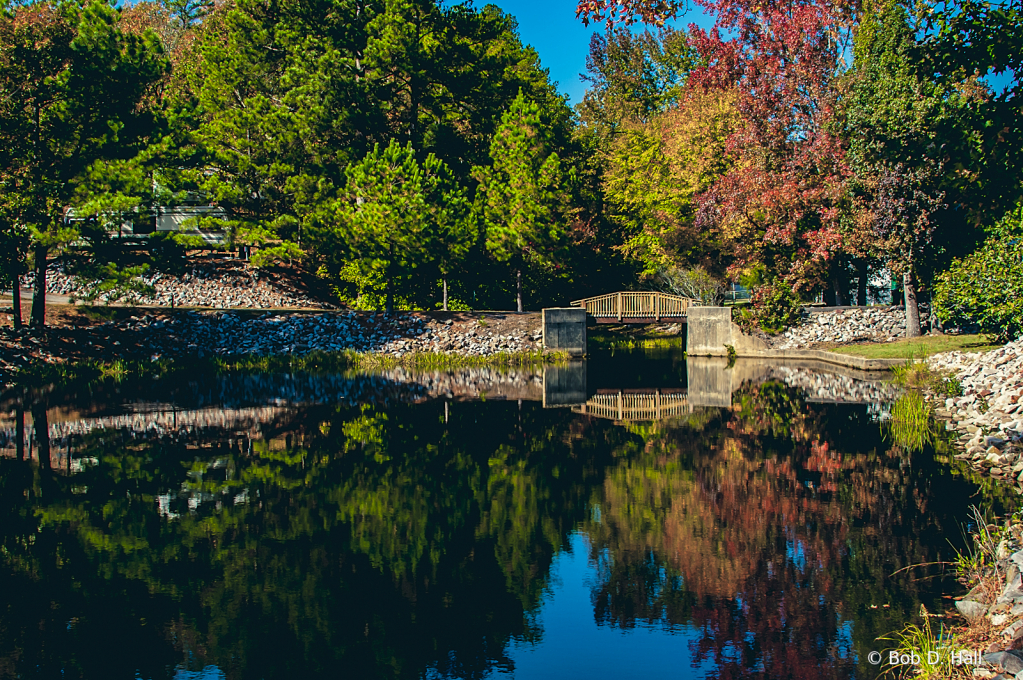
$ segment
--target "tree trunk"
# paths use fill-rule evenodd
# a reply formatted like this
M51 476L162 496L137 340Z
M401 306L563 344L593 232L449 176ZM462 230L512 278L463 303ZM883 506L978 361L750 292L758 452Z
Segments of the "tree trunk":
M933 293L928 296L929 317L928 319L929 333L933 335L943 335L943 326L939 317L937 316L935 302L934 304Z
M912 273L906 272L903 276L903 285L905 306L906 328L906 338L912 338L919 337L921 333L919 314L915 286L912 280Z
M40 469L47 470L51 470L50 455L50 444L48 428L48 419L45 405L38 402L32 409L36 442L38 446L38 460Z
M23 325L22 312L21 305L22 305L20 285L20 276L15 275L12 293L13 313L13 328L17 330L21 329Z
M448 312L448 283L446 277L443 280L443 311Z
M385 311L389 313L393 311L393 279L389 276L387 280L386 288L385 307Z
M516 285L517 291L517 312L521 313L523 312L522 283L522 273L521 268L516 270L516 277L517 281Z
M31 316L31 325L36 328L43 328L45 323L46 272L48 247L43 245L36 245L34 255L34 265L36 273Z
M844 279L845 271L845 267L837 262L832 268L830 279L834 297L834 306L844 306L848 303L845 288L846 288Z
M23 406L19 403L16 409L16 448L17 460L23 461L25 457L25 419Z
M868 270L866 260L860 260L857 267L858 272L857 293L857 304L860 306L867 306L867 292Z

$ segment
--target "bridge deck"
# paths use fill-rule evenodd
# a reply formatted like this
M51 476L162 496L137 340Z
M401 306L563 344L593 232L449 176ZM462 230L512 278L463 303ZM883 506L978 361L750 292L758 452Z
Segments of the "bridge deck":
M571 305L586 308L587 314L599 322L642 323L652 323L670 319L685 322L689 308L695 301L685 297L652 291L622 291L572 301Z

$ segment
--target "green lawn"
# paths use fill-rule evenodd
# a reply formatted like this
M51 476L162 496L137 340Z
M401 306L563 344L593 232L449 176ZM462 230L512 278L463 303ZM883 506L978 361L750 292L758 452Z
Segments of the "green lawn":
M945 335L943 336L923 336L919 338L902 340L893 342L840 346L829 349L835 353L855 355L873 359L899 359L922 358L937 353L956 350L971 352L980 352L992 350L1000 346L989 342L985 335Z

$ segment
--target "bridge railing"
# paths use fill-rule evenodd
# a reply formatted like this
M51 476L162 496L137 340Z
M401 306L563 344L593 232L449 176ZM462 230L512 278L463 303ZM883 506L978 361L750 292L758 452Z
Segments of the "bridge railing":
M584 307L589 315L598 318L614 318L620 321L641 318L650 318L657 320L664 318L678 318L687 316L689 306L694 302L688 298L654 291L622 291L573 301L571 305Z
M587 400L586 404L572 407L574 412L619 421L653 421L684 416L689 410L687 395L683 393L662 393L658 390L653 393L633 394L621 392L608 394L597 394Z

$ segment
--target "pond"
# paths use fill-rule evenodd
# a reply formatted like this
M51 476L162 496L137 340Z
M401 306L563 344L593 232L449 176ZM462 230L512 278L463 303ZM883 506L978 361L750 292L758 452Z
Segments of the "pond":
M9 399L0 411L0 677L21 678L871 678L879 672L866 656L886 644L876 639L918 619L921 606L939 614L949 608L954 581L953 562L972 503L991 513L1005 511L1010 495L957 465L939 437L923 437L923 449L900 442L884 424L897 393L882 376L838 372L823 366L686 360L679 349L604 352L570 366L502 371L471 369L425 374L402 371L341 375L218 375L198 373L97 385L24 403Z

